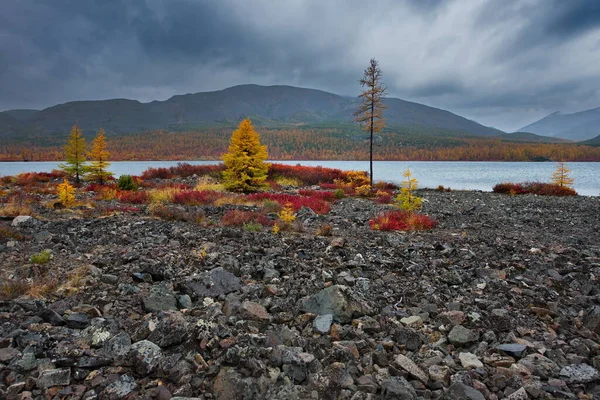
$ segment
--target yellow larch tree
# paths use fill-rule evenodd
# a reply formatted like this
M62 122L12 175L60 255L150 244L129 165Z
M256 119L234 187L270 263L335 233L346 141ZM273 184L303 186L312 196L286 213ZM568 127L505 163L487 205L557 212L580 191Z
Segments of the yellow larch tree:
M266 161L268 157L267 148L260 144L260 136L254 129L249 119L244 119L233 133L230 142L227 153L223 155L223 160L226 168L223 174L225 188L232 191L243 192L253 192L258 190L263 186L267 177L269 165Z
M106 170L110 164L108 161L110 154L107 149L107 145L105 137L105 130L100 129L93 141L91 149L87 154L88 159L90 160L90 164L87 168L88 176L87 174L87 179L93 182L96 182L102 185L113 175Z
M71 130L67 144L64 149L65 164L59 164L59 168L63 170L68 175L75 179L75 183L79 184L85 173L86 165L85 166L86 159L85 155L86 151L86 143L81 130L78 125L74 125Z
M559 186L570 187L575 183L573 178L569 177L569 169L564 162L558 162L556 169L552 177L552 183Z
M412 176L410 169L406 169L406 170L403 174L406 179L405 181L402 181L400 193L396 196L395 200L397 204L402 210L406 211L411 214L415 211L420 209L422 204L422 198L418 197L414 193L418 186L417 179Z

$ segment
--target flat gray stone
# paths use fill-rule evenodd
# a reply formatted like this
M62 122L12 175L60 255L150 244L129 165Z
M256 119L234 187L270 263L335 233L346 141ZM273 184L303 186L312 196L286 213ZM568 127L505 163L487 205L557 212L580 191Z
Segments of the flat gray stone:
M321 315L317 316L313 322L313 326L315 330L316 331L322 334L328 334L330 330L331 326L333 322L333 315L331 314L324 314L326 315Z
M527 348L527 346L522 344L514 343L510 343L506 344L503 344L496 346L496 349L513 356L520 357Z
M57 386L66 386L70 384L71 374L70 368L63 368L59 369L52 369L43 371L40 375L36 382L37 387L41 389L46 389L50 387Z
M478 338L478 335L474 332L468 329L461 325L456 325L458 326L454 326L447 336L449 341L454 345L459 347L468 345L475 342Z
M568 365L562 368L559 374L562 378L572 383L589 383L600 379L600 372L591 366L584 364L574 364L572 365Z
M429 380L428 375L422 369L418 367L416 363L409 358L401 354L398 354L395 359L395 363L400 367L406 371L412 376L416 378L422 382L422 383L427 384Z
M448 392L452 399L477 400L486 400L484 395L480 392L472 387L465 384L459 381L456 381L449 387Z
M199 278L182 283L182 290L193 298L198 298L202 299L206 297L215 297L237 291L241 288L241 281L235 275L221 267L219 267L205 273Z
M146 312L172 311L176 311L178 310L176 297L169 289L162 285L156 285L151 287L149 293L142 297L142 303L143 307Z

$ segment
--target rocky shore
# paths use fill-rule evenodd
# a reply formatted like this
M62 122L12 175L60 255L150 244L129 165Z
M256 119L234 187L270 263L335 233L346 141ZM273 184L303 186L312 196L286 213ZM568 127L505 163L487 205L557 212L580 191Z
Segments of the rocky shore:
M243 229L164 221L139 213L90 218L65 212L46 218L20 218L0 222L5 226L13 224L19 236L0 240L1 282L57 280L56 290L38 297L21 296L0 302L0 399L441 399L600 399L600 197L571 197L507 196L488 193L422 191L425 213L440 221L434 230L408 233L372 231L367 222L384 206L365 199L345 198L333 204L330 213L320 216L302 208L296 232L248 232ZM49 249L53 258L43 266L30 263L30 255ZM222 215L226 207L204 207L206 217ZM331 225L330 236L315 234L325 224Z

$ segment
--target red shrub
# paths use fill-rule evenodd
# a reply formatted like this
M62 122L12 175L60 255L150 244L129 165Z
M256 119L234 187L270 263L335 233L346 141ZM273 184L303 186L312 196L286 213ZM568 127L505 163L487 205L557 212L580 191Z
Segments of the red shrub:
M259 212L245 211L243 210L233 209L226 212L221 219L221 224L224 226L242 226L249 222L254 222L260 224L264 226L272 226L273 222L266 215Z
M388 182L381 181L377 181L379 182L374 183L373 187L378 190L389 191L397 190L399 188L396 184Z
M195 175L199 176L208 175L216 178L220 177L221 172L225 169L224 164L206 165L193 165L186 163L179 163L175 166L164 168L149 168L142 173L142 179L171 179L175 177L187 177Z
M494 193L509 194L519 194L523 193L523 189L522 184L514 183L502 183L495 185L492 189Z
M155 187L158 189L163 189L168 188L180 190L190 190L192 189L191 185L174 182L162 182Z
M117 196L118 200L124 203L138 204L142 204L147 203L149 199L148 197L148 193L144 191L118 191Z
M58 171L49 172L28 172L22 173L16 176L15 185L20 186L25 186L29 185L33 183L44 183L52 181L50 180L61 179L66 175Z
M294 178L300 180L303 184L308 186L313 185L317 185L321 183L333 183L334 179L345 179L345 172L339 169L327 168L319 166L314 167L312 166L291 165L277 164L275 163L270 165L269 170L269 179L272 180L278 177Z
M198 205L206 205L211 204L218 199L223 197L223 194L219 192L207 190L205 191L189 190L185 190L175 194L173 197L173 203L177 204L181 204L193 206Z
M437 226L438 222L426 215L415 213L409 213L402 210L396 210L383 213L371 220L369 222L371 229L376 230L385 230L383 231L398 230L406 231L413 230L422 230L431 229Z
M318 214L325 214L329 212L330 208L329 203L318 198L301 196L283 193L256 193L248 196L248 199L252 201L271 200L280 203L283 207L288 205L296 212L303 207L308 207Z
M573 189L565 186L561 186L554 184L538 182L526 182L524 183L504 183L498 184L493 187L493 192L498 193L515 195L524 194L533 194L545 196L576 196L577 192Z
M333 191L323 191L308 189L301 189L297 192L302 196L311 197L325 201L330 202L335 202L337 199Z
M87 185L84 190L88 192L94 192L98 193L103 190L110 189L115 189L117 188L116 184L113 183L109 184L101 185L97 183L92 183L88 185Z

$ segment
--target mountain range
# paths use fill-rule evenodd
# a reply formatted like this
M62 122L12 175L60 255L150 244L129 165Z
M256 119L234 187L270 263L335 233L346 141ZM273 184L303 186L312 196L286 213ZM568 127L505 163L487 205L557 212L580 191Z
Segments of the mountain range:
M529 125L522 127L519 131L534 133L540 135L570 139L570 140L581 141L594 138L600 134L600 108L596 108L580 112L568 114L559 112L555 112Z
M258 126L280 128L293 127L336 128L353 125L353 114L360 101L356 98L343 96L319 90L287 86L263 86L249 84L231 87L224 90L172 96L169 100L145 103L127 99L115 99L92 101L74 101L56 105L42 110L19 109L0 112L0 138L24 142L32 138L47 143L54 138L66 136L76 122L85 133L92 134L102 127L110 135L122 136L147 131L191 131L214 127L234 127L242 119L248 117ZM481 136L496 137L502 140L529 142L564 142L564 139L581 141L593 138L600 133L600 108L572 114L553 113L538 121L522 128L517 132L508 134L492 127L488 127L448 111L395 98L385 98L384 102L387 108L385 112L386 124L389 129L410 129L424 135Z
M358 99L341 96L323 91L289 86L260 86L251 84L231 87L224 90L174 96L165 101L154 101L147 103L125 99L117 99L97 101L74 101L39 110L11 110L0 113L0 137L66 135L76 122L84 132L91 133L103 127L109 134L122 135L145 131L160 130L184 131L215 126L234 126L245 117L250 117L255 125L271 127L300 126L325 126L353 123L353 112L357 109ZM436 135L442 131L470 135L497 136L503 132L444 110L395 98L385 98L386 108L385 115L387 127L418 127L425 131L435 131Z

